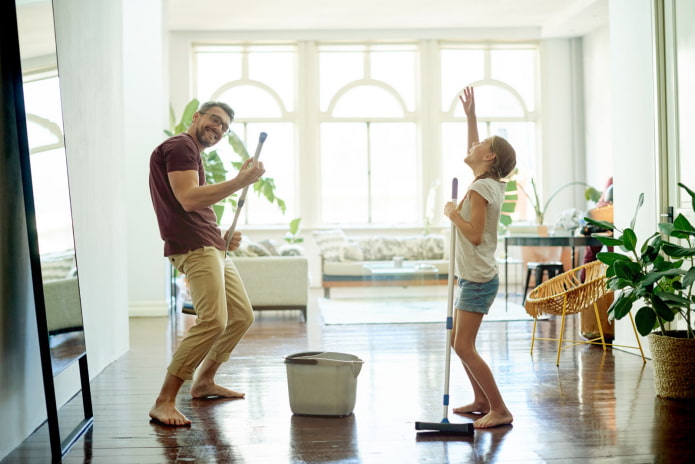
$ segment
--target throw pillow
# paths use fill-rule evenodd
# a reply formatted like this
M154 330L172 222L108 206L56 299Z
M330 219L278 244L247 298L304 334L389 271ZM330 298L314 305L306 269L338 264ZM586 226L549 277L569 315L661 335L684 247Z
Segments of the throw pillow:
M321 254L325 260L332 261L336 261L340 260L341 252L341 248L347 243L347 239L345 233L339 229L323 231L317 231L313 232L313 236Z
M287 244L281 246L278 250L281 256L303 256L304 254L302 245L293 244Z
M276 247L276 242L273 240L264 240L258 243L265 248L268 252L270 256L280 256L280 254L277 248Z
M364 261L364 255L363 251L360 246L356 242L352 241L348 241L347 243L341 246L340 255L340 261Z

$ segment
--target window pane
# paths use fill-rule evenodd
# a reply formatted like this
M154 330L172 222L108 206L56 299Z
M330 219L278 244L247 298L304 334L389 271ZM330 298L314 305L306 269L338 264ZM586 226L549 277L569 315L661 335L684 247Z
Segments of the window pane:
M457 98L458 93L465 87L477 81L481 81L484 77L484 54L483 50L462 50L442 49L441 54L442 110L446 112L449 111L452 97Z
M250 53L248 57L249 65L249 78L266 84L279 94L287 111L293 111L295 79L294 53L290 51L276 51L271 47L271 51L265 52L261 50Z
M231 128L244 142L249 155L253 157L258 146L260 133L265 131L268 135L262 149L259 160L264 163L266 171L264 178L273 178L275 185L275 195L286 202L287 210L284 216L276 203L270 203L263 195L259 196L251 186L249 189L239 222L241 224L284 224L297 215L296 184L296 158L290 148L295 146L294 129L292 123L266 123L248 124L232 123ZM231 162L237 162L241 159L227 142L220 142L215 148L228 169L227 179L233 178L236 174L235 168L231 166ZM229 224L233 222L235 211L231 208L225 208L222 224Z
M358 117L362 118L375 117L403 117L404 113L403 108L399 101L390 92L378 87L365 85L353 88L345 93L335 105L333 113L333 117Z
M458 178L459 188L459 199L463 196L468 186L473 179L472 173L470 169L464 162L467 152L467 124L463 122L442 123L442 184L440 204L435 206L435 214L443 211L444 203L451 200L451 182L454 177ZM484 133L485 134L483 125L482 130L479 126L479 134L482 139ZM435 218L436 222L440 218Z
M354 51L354 47L352 51L336 52L338 51L328 52L322 51L319 55L320 103L322 111L326 111L332 99L337 91L349 83L364 78L364 52L360 51Z
M324 223L344 224L349 223L368 223L367 135L365 124L357 123L322 123L321 128L321 150L320 154L321 164L321 216Z
M208 100L217 90L225 84L242 78L242 52L226 51L228 52L199 52L196 54L197 66L196 74L197 80L197 98L202 101Z
M371 53L371 78L382 81L393 87L405 101L409 112L415 110L415 79L418 74L416 55L414 51L400 50L395 51L376 51Z
M478 119L508 117L520 118L526 115L519 99L505 88L491 85L483 85L475 88L475 95L476 111ZM454 116L458 117L465 118L465 114L462 106L459 102L455 107ZM454 97L458 100L458 95Z
M535 106L535 60L536 54L534 50L491 50L491 78L504 82L508 84L520 93L526 106L529 111L533 111Z
M222 93L217 99L228 103L235 110L235 118L243 119L254 118L277 118L282 116L281 110L276 99L266 91L258 87L247 85L242 85L231 88Z
M413 224L417 222L419 205L418 200L419 187L415 124L409 123L392 123L378 124L370 124L370 145L372 213L371 222L382 224Z

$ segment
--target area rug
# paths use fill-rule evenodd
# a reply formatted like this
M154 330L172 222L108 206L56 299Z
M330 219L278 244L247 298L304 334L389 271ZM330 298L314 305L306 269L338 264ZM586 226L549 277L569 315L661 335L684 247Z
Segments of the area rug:
M385 298L358 299L346 298L334 299L318 298L318 305L325 324L329 325L348 324L422 323L431 323L442 322L446 321L447 301L443 299ZM515 321L520 320L529 321L533 320L521 305L509 302L506 308L504 298L497 298L493 304L488 315L484 317L483 322Z

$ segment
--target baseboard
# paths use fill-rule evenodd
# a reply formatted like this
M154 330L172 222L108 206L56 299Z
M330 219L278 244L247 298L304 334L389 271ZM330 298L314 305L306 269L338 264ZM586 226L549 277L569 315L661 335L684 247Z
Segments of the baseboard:
M166 301L150 300L142 300L138 301L129 301L129 317L165 317L169 315L169 306Z

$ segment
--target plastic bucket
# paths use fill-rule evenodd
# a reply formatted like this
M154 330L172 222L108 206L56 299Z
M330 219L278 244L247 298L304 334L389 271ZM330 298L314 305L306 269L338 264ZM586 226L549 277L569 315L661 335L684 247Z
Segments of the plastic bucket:
M285 358L290 406L293 413L301 415L317 415L340 416L350 415L354 408L356 397L356 387L357 377L362 367L363 361L356 356L350 354L333 352L304 352L291 355Z

